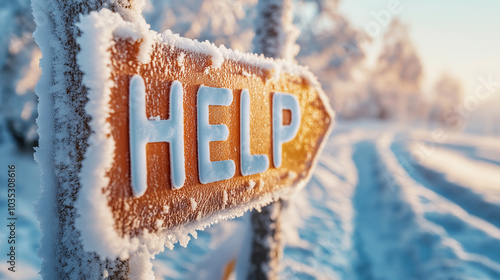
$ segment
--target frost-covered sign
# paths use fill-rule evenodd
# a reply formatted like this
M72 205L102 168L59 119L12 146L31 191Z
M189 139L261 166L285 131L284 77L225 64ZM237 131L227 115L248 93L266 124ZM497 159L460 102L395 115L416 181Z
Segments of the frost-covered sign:
M200 229L220 219L234 217L248 210L261 207L303 186L307 182L332 122L332 114L314 76L305 69L290 62L269 59L179 37L170 33L158 34L150 31L146 24L125 22L115 14L104 10L82 18L79 63L84 73L84 83L89 89L89 100L86 110L91 119L90 123L93 133L90 138L88 151L83 162L81 195L78 199L79 215L78 223L86 249L96 251L107 256L120 256L135 249L140 239L153 248L160 243L170 245L178 241L184 242L188 232Z

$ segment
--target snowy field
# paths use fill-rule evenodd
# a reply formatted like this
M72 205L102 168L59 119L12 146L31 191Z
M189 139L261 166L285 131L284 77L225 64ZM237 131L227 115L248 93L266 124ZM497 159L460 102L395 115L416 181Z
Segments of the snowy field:
M288 202L283 218L285 242L281 279L500 279L500 140L493 138L456 134L440 131L428 131L375 122L337 123L312 178L305 189ZM157 256L153 263L157 279L220 279L226 264L235 259L240 259L248 237L248 214L238 219L217 224L202 232L184 248L179 246L172 251L167 250ZM0 268L0 279L37 279L41 261L35 253L41 236L33 205L39 194L38 180L39 172L30 154L18 155L5 138L0 147L0 162L4 169L9 164L16 164L18 201L18 271L14 274L7 271L6 256L2 254ZM0 200L1 218L6 221L6 192L2 191ZM5 248L6 226L0 228L0 244ZM0 182L7 182L6 172L0 172ZM236 266L237 271L245 266L241 261Z

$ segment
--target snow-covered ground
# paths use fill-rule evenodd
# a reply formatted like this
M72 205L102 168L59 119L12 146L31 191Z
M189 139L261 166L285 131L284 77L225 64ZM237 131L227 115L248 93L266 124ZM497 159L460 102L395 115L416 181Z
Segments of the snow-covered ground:
M288 202L283 217L285 241L281 278L288 279L500 279L500 142L498 138L492 138L413 129L389 124L363 122L337 124L321 157L312 179L307 186ZM248 237L248 214L238 219L219 223L202 232L184 248L180 246L157 255L153 263L157 279L216 279L222 276L225 266L234 259L242 259ZM0 279L36 279L41 262L35 253L40 237L39 227L33 212L33 204L39 193L37 168L30 155L13 154L13 146L3 144L0 148L1 167L14 162L17 166L19 203L18 254L18 271L14 274L7 271L6 256L0 258ZM0 243L5 247L6 228L0 228ZM6 209L5 190L0 198L0 209ZM6 182L6 172L0 172L0 182ZM6 211L0 210L1 218L5 221ZM241 262L236 264L237 270L245 265Z

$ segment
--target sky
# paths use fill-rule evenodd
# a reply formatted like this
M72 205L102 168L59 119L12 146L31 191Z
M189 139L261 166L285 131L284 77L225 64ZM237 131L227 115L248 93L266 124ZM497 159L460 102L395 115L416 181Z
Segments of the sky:
M410 36L422 59L425 73L424 82L424 90L430 91L434 83L444 72L454 75L462 81L465 95L472 94L478 83L478 77L487 77L492 74L498 82L500 78L500 1L495 0L371 0L343 0L340 9L352 22L356 26L363 29L373 21L377 22L375 14L385 14L391 2L399 3L401 8L399 13L391 14L391 17L397 16L410 27ZM380 50L383 33L389 26L382 21L379 25L382 29L378 36L374 36L374 46L368 50L368 64L376 63L377 54Z

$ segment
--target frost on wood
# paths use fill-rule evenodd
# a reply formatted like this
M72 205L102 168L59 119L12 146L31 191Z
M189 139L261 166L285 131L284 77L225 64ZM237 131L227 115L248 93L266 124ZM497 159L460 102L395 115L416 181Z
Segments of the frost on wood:
M90 145L86 152L80 175L82 187L76 205L80 213L86 213L76 219L76 226L81 232L83 237L82 242L85 249L91 252L95 252L104 247L109 247L114 254L108 254L109 250L100 254L104 258L120 258L125 259L129 257L129 250L137 250L139 244L137 239L126 243L121 242L115 231L108 231L103 235L92 235L99 232L98 228L109 228L114 226L113 216L107 209L107 200L101 193L101 189L108 185L109 178L105 176L107 167L114 156L114 140L109 137L110 129L106 122L109 115L110 90L114 83L110 80L111 72L110 68L102 64L102 61L110 61L110 54L107 50L112 46L113 32L121 25L131 27L130 29L119 29L119 33L136 38L140 36L135 32L140 32L141 28L134 24L130 24L123 21L119 14L114 13L104 8L98 13L94 12L82 18L78 25L83 34L77 39L82 49L77 57L80 68L85 74L83 80L88 89L88 96L90 101L85 108L86 112L92 116L90 126L95 129L88 139Z
M82 83L83 75L77 62L78 45L76 41L79 31L76 27L81 15L88 14L105 6L117 10L126 11L132 1L59 1L32 0L32 6L37 28L34 35L43 55L41 60L42 76L36 87L36 93L39 98L39 115L37 122L39 127L40 143L35 155L41 169L42 192L37 208L42 234L41 246L39 254L43 260L41 274L46 279L97 279L107 275L111 277L124 277L128 269L128 262L101 259L95 252L84 252L81 240L81 232L75 228L75 221L79 215L75 206L75 198L80 196L81 186L80 173L85 152L90 143L88 141L91 131L88 124L89 118L84 107L87 102L87 87ZM95 220L87 225L95 225ZM128 12L131 17L134 12ZM136 13L135 18L141 18ZM101 132L98 137L104 137Z
M321 104L327 104L314 76L306 69L286 60L274 60L253 54L245 54L206 42L200 42L182 38L168 31L162 34L151 32L145 21L127 22L109 10L104 9L82 17L80 25L81 36L78 40L81 50L78 59L79 66L84 73L83 82L87 88L89 101L85 109L87 114L91 116L89 146L86 152L80 176L83 187L78 197L76 206L79 216L76 221L76 227L80 230L84 249L107 258L136 258L139 254L152 256L167 247L172 248L176 242L185 247L192 236L196 236L196 232L222 219L234 218L251 209L257 209L303 186L310 176L310 172L304 172L292 179L285 170L271 170L275 176L272 182L264 183L259 174L252 174L250 185L246 184L235 185L233 189L225 182L215 182L219 185L197 187L211 190L216 194L208 200L205 194L191 186L170 190L168 199L162 196L162 192L148 188L145 194L139 197L132 197L132 189L128 189L128 162L118 166L116 158L128 158L128 145L122 150L124 139L116 140L113 133L117 132L115 121L122 122L130 116L125 109L125 116L119 111L128 104L128 97L117 88L123 88L130 93L130 86L135 89L139 78L129 79L135 74L141 74L148 100L152 94L164 94L150 90L152 86L166 90L175 80L220 78L227 80L237 74L227 74L228 65L236 65L235 70L252 74L240 76L251 86L253 80L264 80L263 84L284 87L283 77L290 77L294 82L286 87L308 88L320 95L306 93L304 99L313 104L302 109L306 111L310 108L323 108ZM155 108L144 120L158 123L172 117ZM319 115L326 117L315 121L315 127L320 123L326 130L330 128L332 114L327 106ZM188 85L184 99L188 99L209 87L200 82L196 82L195 93L188 94L187 90L193 90L192 84ZM320 138L313 139L309 132L306 136L296 137L313 146L318 147ZM264 94L257 90L250 93L269 102L270 89ZM192 104L184 107L188 116L196 105L196 97ZM185 141L196 140L197 135L195 131L185 136ZM316 159L301 165L307 168L315 166ZM158 200L153 202L148 200L153 191ZM271 189L276 186L281 187L273 192L264 192L264 188ZM226 95L240 97L230 89ZM124 137L128 138L130 129L126 128ZM128 215L117 215L117 209L124 212ZM172 81L158 79L158 76L167 77ZM287 189L284 182L294 186ZM186 120L184 129L191 124ZM151 168L159 168L153 163ZM256 192L260 197L252 197ZM212 102L224 104L228 102ZM193 180L187 176L185 180Z

